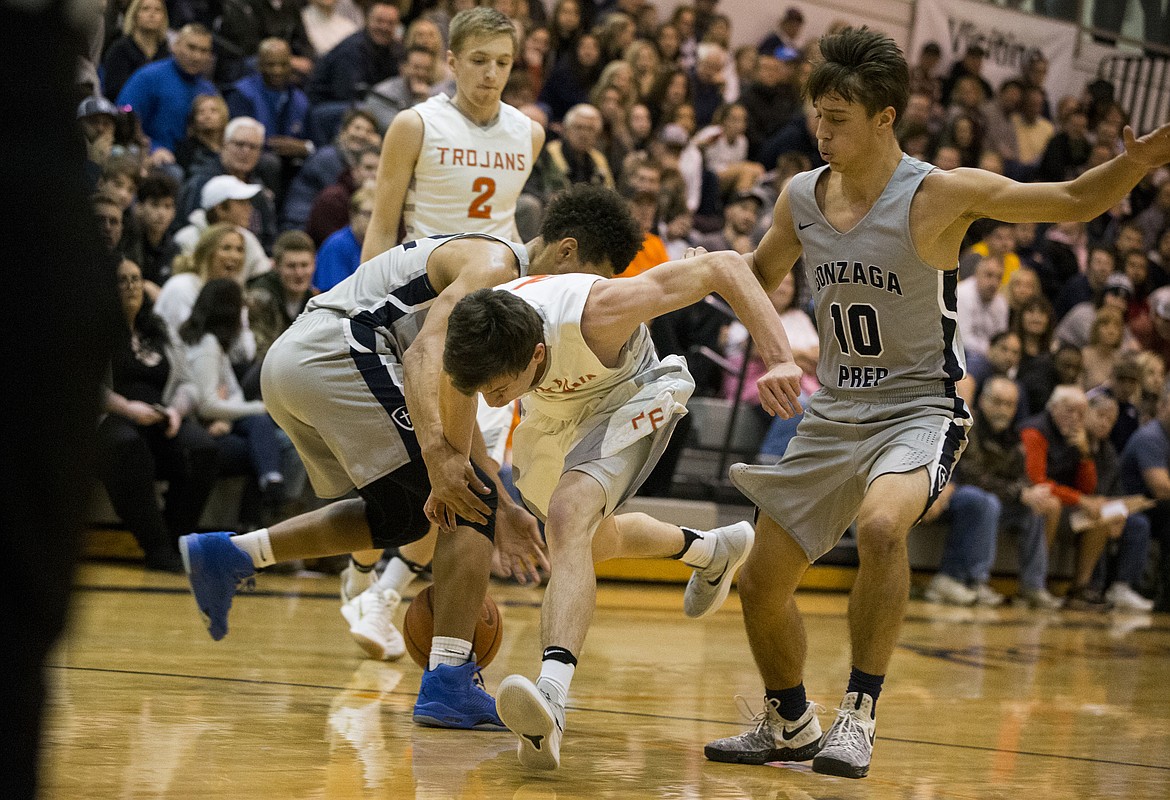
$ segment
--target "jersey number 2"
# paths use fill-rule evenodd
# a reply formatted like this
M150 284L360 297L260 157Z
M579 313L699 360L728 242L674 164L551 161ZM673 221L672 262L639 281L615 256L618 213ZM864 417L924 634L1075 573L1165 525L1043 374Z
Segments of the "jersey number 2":
M871 305L862 303L850 304L843 315L841 304L831 303L830 310L836 339L843 354L848 355L854 352L863 357L874 357L881 354L882 348L877 310Z
M492 207L487 203L495 193L496 187L494 179L487 177L478 177L473 183L472 192L478 193L474 198L469 206L468 217L472 219L490 219Z

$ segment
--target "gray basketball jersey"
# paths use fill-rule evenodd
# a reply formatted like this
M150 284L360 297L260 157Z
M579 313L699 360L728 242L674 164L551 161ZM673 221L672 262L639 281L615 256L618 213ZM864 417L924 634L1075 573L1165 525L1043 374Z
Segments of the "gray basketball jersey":
M957 326L956 298L957 270L940 271L923 261L914 249L909 228L910 205L917 189L934 166L904 155L881 195L865 217L848 232L839 232L829 223L816 201L816 183L828 166L795 176L789 184L789 197L796 234L802 244L804 269L813 295L820 346L818 379L829 391L877 401L919 395L955 397L955 383L963 376L966 364Z
M524 246L489 234L468 233L432 236L403 243L363 263L356 272L329 290L311 299L306 308L306 313L319 309L328 309L373 332L380 343L376 352L393 354L399 361L422 327L429 309L438 294L427 277L427 263L432 252L448 242L463 238L483 238L498 241L509 246L519 261L519 276L527 276L528 256ZM362 341L370 335L353 331L351 326L351 334Z

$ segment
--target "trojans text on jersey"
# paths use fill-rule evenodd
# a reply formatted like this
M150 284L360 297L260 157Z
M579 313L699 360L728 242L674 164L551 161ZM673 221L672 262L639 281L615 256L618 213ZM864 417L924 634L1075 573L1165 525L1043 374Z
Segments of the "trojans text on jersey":
M527 171L526 154L479 149L440 146L435 149L439 155L439 165L444 166L458 166L478 168L523 171Z

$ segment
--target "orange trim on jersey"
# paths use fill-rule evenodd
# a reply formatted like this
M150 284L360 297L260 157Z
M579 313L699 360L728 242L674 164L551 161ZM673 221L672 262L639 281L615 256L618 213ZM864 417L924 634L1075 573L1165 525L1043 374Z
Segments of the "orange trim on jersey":
M518 400L513 402L513 412L512 419L506 439L505 452L510 452L512 445L513 435L517 427L521 420L520 411L520 403Z
M516 290L525 286L553 277L555 276L550 274L548 275L544 275L532 276L523 282L511 287L512 290Z

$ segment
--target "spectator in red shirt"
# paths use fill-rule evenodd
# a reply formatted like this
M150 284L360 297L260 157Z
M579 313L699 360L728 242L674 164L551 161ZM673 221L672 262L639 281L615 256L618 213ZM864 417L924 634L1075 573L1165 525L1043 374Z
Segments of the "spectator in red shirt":
M1094 523L1075 534L1079 536L1074 579L1065 601L1065 607L1076 610L1107 610L1109 606L1099 591L1089 588L1093 572L1109 539L1109 526L1100 516L1107 498L1097 495L1098 476L1087 432L1088 401L1082 389L1071 385L1060 385L1055 388L1043 413L1024 422L1020 431L1025 451L1025 466L1028 477L1033 484L1046 484L1063 506L1058 526L1048 528L1049 546L1060 531L1073 531L1071 519L1074 511L1083 511Z

